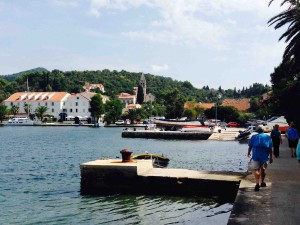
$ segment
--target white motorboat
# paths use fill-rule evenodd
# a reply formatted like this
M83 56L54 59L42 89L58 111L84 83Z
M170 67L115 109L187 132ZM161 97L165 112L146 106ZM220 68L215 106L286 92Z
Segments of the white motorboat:
M289 125L286 120L284 116L281 116L271 121L268 121L266 126L263 126L264 131L269 132L273 129L274 125L277 124L279 125L279 130L283 133L285 133L287 128L289 128Z
M34 125L34 121L30 119L27 117L16 117L12 118L5 122L4 125L9 126L32 126Z
M180 131L185 132L203 132L205 133L210 132L210 134L213 130L213 129L207 126L200 126L186 125L188 126L183 126Z

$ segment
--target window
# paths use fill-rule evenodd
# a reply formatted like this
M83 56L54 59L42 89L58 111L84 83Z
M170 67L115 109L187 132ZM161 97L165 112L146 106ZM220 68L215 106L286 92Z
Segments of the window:
M78 106L78 102L76 102L76 106Z
M48 105L46 101L45 104L46 107Z
M76 109L76 114L78 111L78 109Z
M54 102L52 102L52 106L54 106Z
M70 112L72 112L72 109L70 109Z
M52 109L53 114L54 113L54 109Z
M13 106L13 102L11 102L11 106Z
M79 99L79 97L76 98Z
M65 102L63 102L63 106L65 106Z

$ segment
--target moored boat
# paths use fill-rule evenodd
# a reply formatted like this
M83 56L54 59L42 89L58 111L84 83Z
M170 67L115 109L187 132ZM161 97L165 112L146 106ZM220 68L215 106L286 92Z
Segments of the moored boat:
M138 154L131 157L132 159L139 160L151 160L153 161L153 165L157 167L166 167L168 164L170 160L166 157L162 155L154 154L144 153L142 154Z
M198 126L194 125L196 126L192 125L186 125L188 126L183 126L181 129L182 132L206 132L204 133L208 132L212 132L212 128L208 126L204 126L200 125Z
M27 117L16 117L12 118L5 122L4 125L9 126L32 126L34 125L34 121L30 119Z
M285 133L287 129L288 127L289 129L289 125L286 120L284 116L281 116L271 121L267 122L267 125L263 127L264 131L269 132L273 129L274 125L277 124L279 125L279 130L283 133Z

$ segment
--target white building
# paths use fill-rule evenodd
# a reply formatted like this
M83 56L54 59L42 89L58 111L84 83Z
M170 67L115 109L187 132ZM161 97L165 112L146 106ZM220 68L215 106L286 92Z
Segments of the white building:
M84 118L90 117L90 114L89 109L90 105L89 103L91 99L96 93L92 92L84 92L76 94L71 94L65 102L62 112L67 114L67 117L72 118L78 117L81 118L81 117ZM104 95L100 95L102 98L103 103L107 103L105 102L109 100L109 97Z
M25 111L24 106L27 104L31 106L31 113L34 113L36 109L40 106L44 106L48 108L46 114L52 115L56 118L59 119L64 115L63 117L75 118L76 117L82 118L86 118L90 116L89 107L90 107L89 102L92 96L93 96L97 93L91 92L84 92L76 94L70 94L66 92L17 92L2 102L9 108L16 104L19 108L19 113L24 115ZM103 103L104 103L110 99L107 96L101 95Z
M58 117L61 112L65 102L68 98L70 94L66 92L17 92L10 96L8 99L4 100L4 104L10 109L13 105L17 105L19 108L19 113L26 113L24 107L27 104L31 106L31 113L34 113L36 109L40 106L44 106L48 108L48 109L45 114L50 114L54 116L54 117Z
M136 95L132 95L128 93L122 93L117 96L117 97L120 101L126 105L127 104L136 104L136 99L137 99Z

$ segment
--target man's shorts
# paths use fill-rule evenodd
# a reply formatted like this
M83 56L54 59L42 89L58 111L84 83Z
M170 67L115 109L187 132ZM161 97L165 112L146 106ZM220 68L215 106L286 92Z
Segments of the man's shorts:
M288 143L290 148L296 148L298 143L298 139L294 140L288 139Z
M266 162L262 162L253 160L251 161L252 165L251 165L253 170L258 170L262 168L262 169L266 169L268 165L268 163Z

